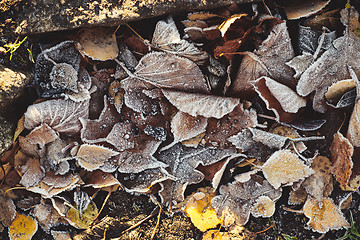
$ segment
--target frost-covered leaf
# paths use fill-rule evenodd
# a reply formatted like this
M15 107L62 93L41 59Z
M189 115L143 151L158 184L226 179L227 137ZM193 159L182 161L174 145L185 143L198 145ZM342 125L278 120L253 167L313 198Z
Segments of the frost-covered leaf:
M65 175L55 175L54 172L53 172L49 171L51 172L47 172L45 176L37 185L27 188L27 190L33 192L41 194L44 198L50 198L64 191L72 190L73 189L78 186L79 186L82 181L79 175L75 174L69 173Z
M113 157L119 154L119 152L117 152L109 148L108 148L101 146L96 145L82 144L79 149L76 155L76 158L80 166L89 171L92 171L97 169L103 165L108 160L112 157Z
M275 210L275 203L270 197L266 196L260 196L256 201L256 203L252 206L251 210L251 214L255 217L270 217L274 214Z
M128 192L146 193L149 192L151 187L158 183L166 181L169 179L173 179L173 177L166 171L162 168L157 168L153 169L149 169L138 173L123 174L119 174L119 180L123 185Z
M0 221L5 227L9 227L12 223L16 216L16 208L11 198L7 195L1 190L0 193Z
M322 233L326 233L330 230L334 230L350 226L348 222L345 219L338 206L336 206L331 198L324 198L322 202L319 202L314 198L309 197L303 207L303 210L306 217L310 219L308 223L307 223L314 231Z
M75 82L77 79L77 73L80 67L80 54L76 48L74 41L65 41L51 48L45 50L39 54L36 60L35 69L35 83L36 83L38 92L41 97L57 97L67 89L76 89ZM63 77L66 75L72 77L69 79ZM52 82L52 78L56 80L55 82ZM50 76L53 70L53 77ZM64 67L65 66L69 71L65 70Z
M135 69L135 73L129 77L130 79L134 78L150 84L156 87L180 90L201 92L205 93L209 91L208 87L199 67L189 59L170 54L158 52L153 52L143 56Z
M317 156L315 159L314 157L311 167L314 171L314 174L305 179L301 186L306 190L306 192L316 199L317 201L321 202L323 199L323 197L327 197L331 194L333 187L333 181L331 173L331 166L332 164L328 158L321 156Z
M290 87L294 87L297 83L293 77L293 70L288 65L284 64L295 56L285 22L283 22L274 26L267 39L265 39L259 49L252 52L246 52L246 54L243 58L238 72L230 88L230 93L235 94L245 93L249 91L254 91L251 82L263 76L267 76L277 81Z
M119 51L114 30L109 28L99 27L94 28L89 28L81 30L79 37L79 45L80 43L79 49L82 53L94 60L98 60L102 61L111 60L115 59L117 56Z
M195 117L199 115L207 118L212 117L219 119L225 115L233 111L236 106L240 104L240 100L236 98L223 97L219 96L194 93L180 92L171 90L167 90L163 89L162 91L167 99L177 108L181 111L189 114Z
M64 221L62 217L59 214L51 205L45 204L38 204L34 206L33 210L33 214L35 217L38 223L41 227L46 233L50 233L50 228L51 228L59 224L63 221Z
M175 177L176 181L171 182L168 184L173 186L169 188L165 187L160 193L163 203L169 204L173 201L178 202L182 201L184 198L183 194L188 184L193 184L201 182L204 178L204 174L197 170L196 169L200 164L204 166L212 164L235 154L235 149L219 149L199 147L197 148L186 148L179 143L172 147L159 153L158 159L168 165L169 173ZM171 193L165 192L167 191L171 191Z
M274 201L278 200L281 196L281 189L275 189L265 180L259 176L253 175L249 181L242 183L236 181L227 185L221 186L219 191L220 195L216 196L211 200L211 204L216 211L219 218L222 218L224 215L224 226L228 226L233 224L240 225L244 225L248 221L252 207L255 206L259 198L259 197L266 196L270 198L270 200ZM229 215L225 213L230 211L230 215L235 219L226 219Z
M156 25L153 36L152 40L152 44L153 44L160 49L167 52L171 53L188 58L191 60L200 64L204 63L208 56L206 52L201 51L192 43L180 38L180 35L173 19L170 15L166 21L159 21Z
M119 122L120 116L116 110L110 104L107 98L104 96L104 107L98 119L93 120L84 118L79 118L82 125L81 134L81 140L86 143L95 143L104 142L106 137L112 129L115 123Z
M295 75L293 76L297 79L306 71L315 60L312 54L311 54L307 52L302 53L304 54L295 57L288 62L286 64L295 70Z
M86 186L85 184L84 187L90 186L96 189L109 187L112 186L116 185L120 185L120 183L111 173L107 173L100 170L94 170L89 177L86 182Z
M230 147L232 146L228 139L231 136L247 128L254 127L258 124L256 112L252 109L249 110L244 108L242 104L240 104L235 107L233 111L219 119L213 118L208 119L208 125L206 133L205 138L206 143L211 146L223 148Z
M285 12L289 20L293 20L298 19L304 17L308 17L320 11L327 5L330 3L330 0L326 1L321 0L318 0L314 1L306 1L294 2L285 7Z
M262 170L265 177L269 182L273 186L277 189L283 184L291 184L296 181L303 179L309 176L315 172L303 163L297 155L293 153L289 150L278 150L270 157L262 167Z
M45 172L44 168L40 165L40 162L38 158L31 158L20 151L18 151L14 158L14 167L21 175L21 179L19 183L26 187L29 187L35 185L45 176Z
M31 239L37 231L38 227L37 221L31 217L17 212L16 216L8 230L9 235L8 235L10 240L27 239Z
M29 106L25 114L24 127L31 130L40 125L45 123L57 132L62 133L71 134L75 134L79 132L81 128L80 117L84 118L88 118L89 110L89 101L86 101L78 103L70 100L57 99L55 100L49 100Z
M359 66L355 63L360 56L360 40L356 34L351 29L357 28L358 22L357 23L358 15L355 9L352 7L341 10L343 22L349 21L354 25L346 26L345 35L335 40L334 41L332 46L313 64L303 73L297 85L296 89L299 95L306 96L316 90L313 102L313 107L316 111L325 112L326 108L325 95L329 86L338 81L344 79L348 79L350 76L347 66L351 66L358 75L360 72Z
M194 137L206 131L207 122L207 118L200 116L194 117L186 113L179 111L178 111L171 121L171 130L173 134L174 138L174 142L180 142Z
M283 84L279 83L268 77L262 77L254 83L255 90L259 95L261 99L265 102L267 109L273 111L275 115L277 120L284 122L293 120L296 116L295 114L302 108L306 106L306 99L300 96L294 91L290 88Z
M98 214L98 210L96 204L92 201L91 201L86 209L81 212L79 210L77 205L73 206L68 210L66 214L66 218L72 226L73 226L80 229L88 229L94 220L94 219Z
M134 135L132 129L134 128L134 124L130 122L123 122L119 123L116 123L113 127L109 134L108 134L106 138L106 142L110 143L112 145L119 151L123 151L127 149L131 149L135 147L135 142Z
M348 139L343 136L339 131L334 136L330 149L332 157L333 163L331 171L334 175L336 179L340 184L340 185L344 187L348 185L352 172L353 164L352 157L354 152L354 148Z

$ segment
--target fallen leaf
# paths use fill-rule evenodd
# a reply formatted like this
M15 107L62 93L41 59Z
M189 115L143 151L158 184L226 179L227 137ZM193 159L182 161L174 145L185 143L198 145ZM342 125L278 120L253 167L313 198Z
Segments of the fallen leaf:
M344 187L348 185L352 172L353 163L352 158L354 152L354 148L348 139L347 139L338 131L334 136L330 149L332 157L333 163L331 171L334 175L336 179L340 184L340 185Z
M321 156L317 156L315 159L314 157L311 167L314 171L314 174L305 179L301 186L305 189L308 194L315 198L318 202L322 202L323 197L327 197L331 194L333 187L333 181L331 173L332 169L332 164L328 158Z
M61 231L51 230L50 233L51 231L51 236L56 240L66 240L71 239L71 237L70 233L65 231Z
M271 217L275 212L275 203L270 197L266 196L260 196L256 201L254 205L252 206L251 210L251 214L255 217Z
M207 122L207 118L200 116L194 117L186 113L179 111L178 111L171 121L171 130L173 134L174 138L174 142L179 142L190 139L206 131Z
M270 156L270 157L261 168L265 177L269 182L273 186L277 189L283 184L291 184L296 181L303 179L309 176L315 172L303 163L297 155L293 153L289 150L279 150Z
M79 149L76 155L77 162L78 162L80 166L89 171L92 171L97 169L103 165L106 161L115 156L119 154L119 152L117 152L109 148L96 145L84 144L82 144Z
M50 233L50 229L64 221L62 217L59 214L51 205L45 204L38 204L34 206L33 210L33 214L36 219L38 223L41 227L46 233Z
M281 196L281 189L275 190L269 183L261 177L257 175L253 175L249 181L243 183L235 181L226 185L221 186L219 190L220 195L216 196L211 200L211 204L216 211L219 218L223 219L223 225L228 226L233 224L240 225L245 225L248 220L250 215L251 209L256 203L259 197L263 196L267 196L273 201L278 200ZM230 215L227 215L226 212L230 212ZM225 219L229 217L235 219Z
M121 87L121 85L119 81L114 81L110 84L109 89L109 98L110 102L112 102L116 109L118 113L121 113L121 111L124 101L124 96L125 92L124 91Z
M325 112L326 108L325 94L328 88L334 83L340 80L349 78L348 66L351 66L358 74L360 70L357 64L353 64L360 56L360 41L357 35L350 30L357 26L359 23L355 26L349 25L345 25L346 27L345 35L334 40L332 47L322 54L320 58L313 63L302 75L299 80L296 89L298 94L305 97L315 90L315 94L313 102L313 109L319 112ZM352 7L341 11L343 21L345 22L348 17L350 22L357 21L358 17L358 12ZM348 49L350 45L352 49Z
M290 88L283 84L279 83L268 77L262 77L257 80L254 84L255 90L259 95L261 99L265 102L267 109L273 111L277 120L283 122L288 122L295 119L300 109L306 106L306 99L300 96L294 91Z
M38 228L38 225L36 220L29 216L27 216L23 214L17 213L15 218L9 228L9 239L12 240L18 240L20 239L29 240L33 237L36 232Z
M93 201L91 201L86 209L80 213L76 205L71 207L67 213L66 214L66 218L72 226L82 229L88 229L91 225L98 213L98 209Z
M16 217L17 213L16 211L16 207L11 198L7 195L1 190L0 191L0 222L6 227L8 227L12 225L12 223Z
M181 92L170 90L161 89L165 96L170 102L173 105L181 111L189 114L194 117L200 115L208 118L211 117L219 119L225 115L233 111L236 106L240 104L240 100L236 98L223 97L219 96L194 93Z
M156 25L153 36L152 40L152 44L153 44L158 48L164 51L181 56L185 57L199 64L204 63L208 58L208 53L201 51L192 43L180 38L180 35L177 29L173 19L170 15L166 21L159 21Z
M100 170L94 170L89 177L90 178L86 180L86 185L85 183L84 187L90 186L96 189L106 188L107 187L119 185L120 187L120 182L110 173L104 172Z
M168 165L169 173L174 176L176 181L169 182L169 187L164 188L164 183L159 183L162 185L162 189L159 193L163 203L168 204L174 201L178 202L182 201L184 197L183 195L187 185L201 182L204 178L204 174L197 170L196 169L200 164L204 166L212 164L235 154L235 149L219 149L199 147L197 148L186 148L179 143L172 147L159 153L158 160Z
M330 230L334 230L350 226L348 222L345 219L338 206L336 206L331 198L324 198L322 202L319 202L314 198L309 197L303 207L304 215L310 219L307 224L313 229L311 230L321 233L325 233Z
M79 34L79 39L78 41L80 45L79 50L85 55L89 57L94 60L98 60L102 61L111 60L115 59L117 56L119 51L114 30L109 28L101 27L94 28L89 28L81 30Z
M52 88L55 89L71 90L73 92L78 93L77 83L78 77L78 73L72 66L72 65L65 63L61 63L54 65L54 66L51 71L49 76L51 83Z
M222 222L217 216L215 211L211 205L211 200L215 195L214 191L210 188L199 189L199 190L188 197L186 202L184 211L190 218L195 227L197 227L200 231L204 232L209 229L214 228Z
M56 131L60 133L71 134L75 134L79 132L81 128L81 124L79 120L80 117L87 118L89 113L89 101L77 103L70 100L57 99L53 100L49 100L29 106L25 114L24 127L31 130L40 125L45 123L49 126Z
M38 56L36 60L35 67L35 82L39 95L44 98L51 97L59 97L61 93L64 93L65 89L62 84L57 84L53 85L51 81L50 74L55 66L59 64L60 69L58 70L62 71L64 69L60 66L66 66L71 69L70 66L74 69L70 72L78 72L80 67L80 54L75 46L75 42L71 41L65 41L58 44L51 48L45 50L41 52ZM72 87L69 88L74 88L75 86L72 82ZM74 77L72 81L75 81ZM63 80L67 81L66 79Z
M294 57L294 53L285 22L277 24L273 27L272 31L259 48L253 52L246 52L243 58L239 69L229 89L229 93L233 95L244 94L255 91L251 82L263 76L267 76L289 87L295 87L296 83L295 79L293 77L293 70L288 66L285 63Z
M317 13L327 6L330 2L330 0L326 1L320 0L316 0L318 1L308 1L294 2L289 5L285 8L285 12L289 20L293 20L305 17L308 17L312 15Z

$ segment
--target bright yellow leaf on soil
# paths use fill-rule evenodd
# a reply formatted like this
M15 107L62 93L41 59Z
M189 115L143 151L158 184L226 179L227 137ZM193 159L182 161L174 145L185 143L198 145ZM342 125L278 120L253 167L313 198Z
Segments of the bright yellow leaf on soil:
M17 214L14 220L9 228L9 236L10 240L30 240L32 237L36 232L38 227L37 222L37 221L29 216L17 213Z
M211 200L215 195L209 187L204 189L200 189L201 192L197 192L190 196L185 206L185 211L190 218L193 224L200 230L204 232L209 229L214 228L222 222L217 216L215 211L211 205Z

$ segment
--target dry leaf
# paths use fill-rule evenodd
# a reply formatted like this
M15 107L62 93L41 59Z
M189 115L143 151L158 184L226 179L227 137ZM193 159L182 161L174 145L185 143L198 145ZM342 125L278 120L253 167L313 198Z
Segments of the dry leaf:
M213 189L209 188L201 188L195 193L194 193L188 197L186 202L184 211L190 218L195 227L197 227L200 231L204 232L209 229L214 228L222 222L217 216L215 211L211 205L211 200L215 195Z
M223 148L231 147L232 145L228 140L231 136L239 132L244 129L257 126L258 122L257 121L257 117L256 113L254 109L244 109L243 105L240 104L235 107L233 111L219 119L211 118L208 121L208 125L206 133L205 138L206 143L211 146Z
M71 134L75 134L79 132L81 128L80 117L84 118L88 118L89 110L89 101L86 101L78 103L70 100L57 99L55 100L49 100L29 106L25 114L24 126L28 129L33 129L41 124L45 123L57 132L62 133Z
M111 149L104 147L96 145L82 144L79 149L76 155L76 158L80 166L89 171L92 171L97 169L103 165L106 161L115 156L119 154L119 152L117 152Z
M120 115L121 111L124 101L124 96L125 92L124 91L121 87L121 85L119 81L114 81L110 84L109 89L109 97L110 103L111 101Z
M319 202L314 198L309 197L303 207L303 210L306 217L310 219L307 224L316 232L325 233L330 230L334 230L350 226L348 222L345 219L338 206L336 206L331 198L324 198L322 202Z
M288 66L285 63L294 57L294 53L285 22L283 22L274 26L267 39L265 39L259 49L253 52L247 52L243 58L238 72L229 90L231 94L239 94L254 91L251 82L263 76L268 76L281 83L290 87L294 87L297 83L293 77L293 70Z
M11 225L17 214L16 209L16 207L13 202L12 199L1 190L0 191L0 221L5 227L9 227Z
M224 97L212 95L208 95L195 93L188 93L162 89L165 96L170 102L173 105L181 111L189 114L195 117L199 115L207 118L212 117L219 119L225 115L233 111L236 106L240 104L240 100L235 98Z
M15 218L9 228L9 239L12 240L26 239L30 240L34 235L38 229L38 225L36 220L29 216L27 216L23 214L17 213Z
M178 202L182 201L184 197L183 194L188 184L195 184L201 182L204 178L204 174L197 170L196 169L200 164L204 166L212 164L235 154L235 150L231 149L219 149L199 147L197 148L186 148L179 143L172 147L159 153L158 159L168 165L169 173L174 176L176 180L169 183L170 186L164 187L164 183L160 183L163 185L163 190L159 192L163 203L169 204L173 201Z
M186 113L179 111L178 111L171 121L171 130L173 134L174 138L174 142L179 142L190 139L206 131L207 122L207 118L200 116L194 117Z
M298 19L304 17L308 17L319 12L320 11L330 3L330 0L326 1L321 0L311 1L306 0L304 1L291 3L289 6L285 7L285 12L289 20L293 20Z
M331 170L332 170L331 166L332 164L328 158L321 156L317 156L315 159L314 157L311 167L315 172L304 181L301 186L305 189L308 194L315 198L318 202L322 202L323 197L327 197L331 194L333 187L333 180L331 174Z
M270 78L266 77L262 77L254 83L255 90L259 95L261 99L265 102L267 109L273 111L278 121L287 122L293 120L297 116L296 113L302 108L306 106L306 98L300 97L297 93L287 86L277 82Z
M112 29L101 27L94 28L90 28L81 30L79 36L79 45L80 43L79 49L82 53L94 60L106 61L107 60L112 60L116 58L118 54L119 50L117 45L116 36L114 30Z
M283 184L291 184L296 181L303 179L309 176L315 172L303 163L297 155L293 153L289 150L278 150L271 156L261 168L265 177L269 182L273 186L277 189Z
M263 196L267 196L273 201L278 200L281 196L281 189L275 190L269 183L269 182L254 174L249 181L242 183L236 181L227 185L221 186L219 190L220 195L216 196L211 200L211 204L216 211L219 218L223 218L223 225L226 226L232 225L234 223L237 225L242 225L246 224L249 218L252 207L255 205L259 197ZM235 219L226 219L230 217ZM227 211L231 214L226 214Z
M205 62L208 58L208 54L199 50L194 44L180 38L180 35L177 29L173 19L170 15L166 21L159 21L156 25L153 36L152 40L152 44L153 44L158 48L166 52L167 52L188 58L196 63L201 64Z
M348 185L352 172L353 164L352 157L354 152L354 148L348 139L347 139L338 131L334 136L330 149L333 161L333 165L331 171L334 175L336 179L340 184L340 185L344 187Z
M77 208L76 204L70 208L68 212L66 214L66 218L72 226L82 229L88 229L94 220L94 219L98 214L98 210L94 202L91 201L86 209L80 213L80 212Z
M50 228L51 228L57 225L63 221L64 221L57 211L50 205L46 204L38 204L34 206L33 210L33 214L36 219L38 223L46 233L50 233Z
M80 67L80 54L76 48L74 41L65 41L51 48L47 49L40 53L36 60L35 69L35 81L39 95L44 98L51 97L58 97L64 92L66 88L70 88L77 89L73 81L77 81L77 73ZM60 82L52 82L50 77L52 70L56 70L53 73L53 77L55 75L60 78ZM69 79L65 79L60 75L65 74L72 77ZM71 70L69 71L65 70L66 69ZM69 84L67 82L70 80ZM54 74L57 72L58 74Z
M325 94L330 86L334 83L340 80L349 78L348 66L352 67L356 73L360 74L360 69L358 65L354 64L360 57L360 40L356 34L350 30L357 26L359 24L357 21L355 26L346 26L345 36L337 38L333 43L332 47L327 50L321 57L304 72L300 78L296 89L299 95L306 96L316 90L313 102L313 107L316 111L325 112L326 108ZM347 17L349 16L351 22L358 20L358 14L355 9L351 7L341 11L343 17L343 21L346 21Z
M270 197L266 196L260 196L256 201L256 203L252 206L251 210L251 214L255 217L270 217L274 214L275 210L275 203Z
M94 170L89 177L86 182L86 186L85 184L84 187L90 186L96 189L119 185L120 187L120 183L111 173L107 173L100 170Z
M354 103L355 102L355 98L349 99L347 100L343 99L344 95L350 91L355 89L356 88L356 84L354 80L352 79L345 79L347 80L342 80L332 84L328 89L325 95L326 100L327 100L333 105L337 105L334 107L341 107L345 104L340 101L348 101L349 103L348 102L349 105Z
M66 240L71 239L71 237L70 233L65 231L61 231L51 230L50 233L51 231L51 236L56 240Z

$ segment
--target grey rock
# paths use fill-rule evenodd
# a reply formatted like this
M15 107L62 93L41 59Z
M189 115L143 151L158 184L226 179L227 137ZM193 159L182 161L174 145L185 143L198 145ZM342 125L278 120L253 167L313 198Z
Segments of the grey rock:
M95 1L85 0L81 1L77 0L72 1L64 0L32 0L28 1L22 0L4 0L4 5L9 7L0 7L0 36L20 35L73 29L81 27L87 27L101 25L113 26L132 21L168 14L176 13L183 10L204 9L214 8L229 5L234 2L239 3L259 2L259 0L161 0L109 0Z
M14 133L17 125L16 121L12 121L8 120L1 116L0 117L0 156L9 149L12 144L13 140Z

